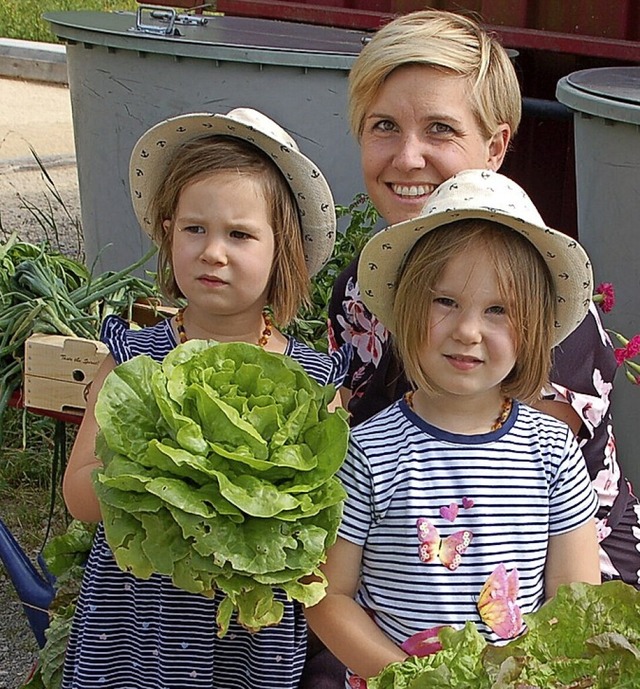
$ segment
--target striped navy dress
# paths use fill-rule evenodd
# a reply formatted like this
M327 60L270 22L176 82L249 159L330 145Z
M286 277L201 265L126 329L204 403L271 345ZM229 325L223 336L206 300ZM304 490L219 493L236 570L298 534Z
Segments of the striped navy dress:
M339 536L363 548L362 573L356 600L372 613L379 627L398 644L415 633L444 623L460 627L468 620L475 622L487 639L496 643L500 638L481 620L478 609L480 594L486 580L501 563L509 571L516 568L520 578L516 602L524 614L537 610L544 602L544 571L549 537L571 531L594 517L598 499L591 485L583 457L568 426L525 405L515 403L508 419L498 431L474 436L451 434L426 423L401 400L353 429L348 455L339 475L348 493ZM425 542L437 556L425 559ZM433 527L430 531L417 529L426 519ZM462 538L464 533L472 533L472 540ZM461 545L459 552L449 546Z
M280 625L250 634L233 620L225 637L217 638L216 615L221 596L210 599L183 591L173 586L169 577L154 575L148 580L140 580L119 569L105 540L103 528L99 525L86 568L65 659L62 687L66 689L247 689L295 689L298 685L306 653L307 627L299 604L287 601L284 593L277 598L283 602L285 611ZM177 344L168 320L141 330L130 330L127 323L113 315L105 320L101 336L118 364L142 353L160 361ZM341 385L349 363L348 350L330 357L317 352L291 338L286 353L300 363L310 376L322 384Z

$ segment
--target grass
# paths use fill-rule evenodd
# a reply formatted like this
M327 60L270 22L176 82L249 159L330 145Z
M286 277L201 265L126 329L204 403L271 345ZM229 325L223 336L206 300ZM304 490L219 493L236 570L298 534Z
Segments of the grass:
M59 42L56 36L50 31L48 22L42 20L42 14L47 12L84 10L107 11L126 10L135 11L139 4L134 0L0 0L0 33L1 37L54 43Z
M26 552L30 554L39 551L43 544L48 525L52 487L55 487L55 502L52 523L52 534L60 533L66 528L67 518L60 492L60 470L53 476L56 424L52 419L10 408L4 417L4 436L0 450L0 515ZM75 429L66 425L67 440L66 449L70 449Z

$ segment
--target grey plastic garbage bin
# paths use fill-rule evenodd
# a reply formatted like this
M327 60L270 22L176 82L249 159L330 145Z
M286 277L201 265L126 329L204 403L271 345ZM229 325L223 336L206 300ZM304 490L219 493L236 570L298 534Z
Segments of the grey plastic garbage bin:
M640 331L640 67L613 67L584 70L572 73L558 82L556 94L558 100L574 111L574 125L579 238L591 256L597 282L611 282L615 285L617 300L614 310L603 318L605 325L629 337ZM612 402L620 461L636 489L640 491L640 450L638 422L640 418L640 387L632 386L619 370Z
M226 112L237 106L251 106L274 118L295 137L304 153L311 157L325 173L337 202L346 205L363 190L357 148L349 132L346 116L347 74L362 45L363 32L271 20L220 16L196 17L177 14L174 10L141 7L138 12L58 12L44 14L56 35L66 43L68 69L85 246L88 261L96 261L97 270L119 269L141 257L150 246L139 230L128 197L128 159L134 143L147 128L164 118L188 111Z

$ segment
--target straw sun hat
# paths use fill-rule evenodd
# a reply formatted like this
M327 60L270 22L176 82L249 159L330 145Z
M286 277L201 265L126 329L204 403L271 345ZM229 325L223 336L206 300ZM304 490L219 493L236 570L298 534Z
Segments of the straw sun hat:
M455 221L469 218L490 220L512 229L524 236L540 253L548 267L556 289L557 299L554 327L554 345L565 339L582 321L587 313L592 296L593 278L590 260L581 245L570 237L546 226L534 205L523 189L507 177L488 170L466 170L450 178L436 189L417 218L390 226L373 236L362 251L358 267L358 280L362 299L367 308L390 330L394 329L393 309L399 273L409 252L418 240L432 230Z
M335 242L336 222L333 198L326 180L315 164L300 152L296 143L290 135L276 123L260 112L249 108L236 108L225 115L209 113L190 113L161 121L143 134L134 147L130 160L129 173L131 194L134 210L141 227L148 235L152 236L152 225L148 215L150 202L163 179L178 148L186 142L205 136L222 135L236 138L249 142L268 155L280 170L291 189L296 202L302 229L305 259L310 276L316 274L331 256Z

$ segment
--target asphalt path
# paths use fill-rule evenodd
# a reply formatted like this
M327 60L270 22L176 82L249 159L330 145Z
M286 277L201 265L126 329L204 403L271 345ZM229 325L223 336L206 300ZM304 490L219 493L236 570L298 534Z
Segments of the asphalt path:
M68 86L0 77L0 195L0 240L15 231L23 241L38 242L44 238L67 253L75 255L81 250L82 238L77 228L80 222L80 205L74 143L70 94ZM50 180L40 170L32 151L40 158Z
M0 78L0 155L0 165L9 161L29 160L31 156L30 147L34 148L40 157L71 160L75 158L70 92L67 86L16 79Z

